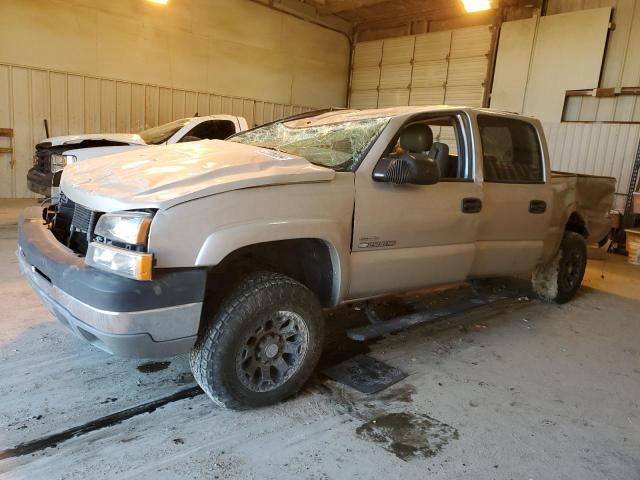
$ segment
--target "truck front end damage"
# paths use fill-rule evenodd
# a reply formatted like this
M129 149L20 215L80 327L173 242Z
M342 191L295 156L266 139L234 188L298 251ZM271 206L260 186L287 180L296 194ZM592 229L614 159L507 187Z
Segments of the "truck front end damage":
M151 279L151 255L145 252L144 244L134 245L100 236L99 219L107 214L90 210L64 198L55 210L42 211L38 206L24 210L18 225L18 261L21 271L53 314L78 337L109 353L129 357L165 357L188 352L195 342L200 322L206 275L205 269L156 269Z

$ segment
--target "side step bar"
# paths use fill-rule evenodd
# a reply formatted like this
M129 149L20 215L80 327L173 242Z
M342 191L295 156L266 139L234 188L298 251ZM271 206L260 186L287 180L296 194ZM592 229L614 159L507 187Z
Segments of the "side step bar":
M459 301L454 304L401 316L385 321L377 321L367 326L355 328L347 331L347 336L351 339L358 342L363 342L378 338L391 333L395 333L417 325L423 324L441 319L457 314L472 310L478 307L495 303L514 298L513 292L503 292L505 293L482 296L474 296Z

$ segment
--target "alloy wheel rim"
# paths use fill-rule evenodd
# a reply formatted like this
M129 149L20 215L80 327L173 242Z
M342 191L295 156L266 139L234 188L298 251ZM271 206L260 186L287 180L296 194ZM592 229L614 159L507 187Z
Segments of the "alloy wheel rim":
M291 311L282 310L264 317L258 326L246 336L238 353L236 361L237 372L244 387L254 392L266 392L274 390L288 381L296 372L306 356L309 346L309 331L301 315Z
M565 291L573 290L580 281L581 273L583 269L583 264L584 262L581 254L577 251L572 251L565 259L563 267L564 271L561 280Z

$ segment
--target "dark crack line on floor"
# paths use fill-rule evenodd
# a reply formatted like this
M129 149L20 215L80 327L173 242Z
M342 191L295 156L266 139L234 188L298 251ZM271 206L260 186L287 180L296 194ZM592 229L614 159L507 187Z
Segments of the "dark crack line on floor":
M34 440L22 443L12 448L0 450L0 460L5 460L11 458L18 457L30 454L49 448L55 448L60 444L70 439L84 435L92 432L98 430L116 425L124 421L139 415L153 412L157 409L173 402L195 397L204 393L199 387L192 387L187 389L181 390L171 395L126 409L88 422L82 425L78 426Z

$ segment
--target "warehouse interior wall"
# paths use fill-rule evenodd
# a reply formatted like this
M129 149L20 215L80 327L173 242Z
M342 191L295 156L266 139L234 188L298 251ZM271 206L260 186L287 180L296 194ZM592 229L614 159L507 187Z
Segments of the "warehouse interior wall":
M170 1L167 6L155 5L144 0L2 0L0 4L0 129L12 129L13 137L0 137L0 198L33 196L26 186L26 173L31 166L35 144L45 137L44 119L48 121L51 135L103 132L134 132L186 116L225 113L244 116L253 125L320 107L345 105L349 71L350 43L344 35L275 11L248 0L192 0Z
M315 106L345 106L350 44L344 35L275 11L247 0L173 0L164 6L141 0L3 0L0 4L0 62L157 85L282 103Z

